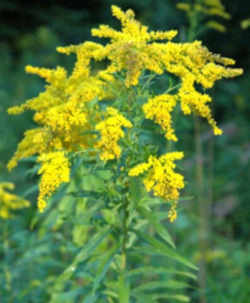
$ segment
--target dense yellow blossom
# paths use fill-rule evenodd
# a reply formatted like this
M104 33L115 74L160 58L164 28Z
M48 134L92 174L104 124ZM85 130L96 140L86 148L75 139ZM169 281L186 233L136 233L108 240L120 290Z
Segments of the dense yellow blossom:
M51 196L51 195L62 183L69 182L70 178L70 164L68 159L63 152L50 152L52 153L42 154L37 160L42 163L41 167L38 173L42 175L40 183L40 190L38 200L38 209L42 212L46 206L46 199Z
M155 122L159 124L166 132L165 137L169 140L177 141L177 138L175 134L174 130L172 126L172 112L177 102L177 97L173 95L165 94L161 95L160 95L148 100L148 102L143 106L143 110L147 119L151 119L156 121Z
M101 140L97 142L95 147L101 150L100 158L105 161L117 158L119 158L121 153L121 148L118 144L119 140L124 137L124 132L121 127L131 128L132 126L131 122L122 115L114 108L108 107L106 112L108 117L104 120L100 122L96 125L96 130L100 132L101 136Z
M26 207L30 206L30 202L16 195L9 192L9 191L14 189L15 187L14 183L3 182L1 183L0 184L0 217L4 219L7 219L13 216L12 211Z
M38 161L45 161L40 171L41 176L40 191L38 202L40 211L45 207L45 198L49 196L61 183L70 180L66 176L69 172L69 165L64 158L64 163L66 171L62 177L55 175L55 180L50 178L50 164L52 172L57 163L50 157L60 155L61 150L70 151L74 151L87 148L91 145L95 138L89 131L94 130L89 121L98 123L100 116L97 112L91 111L88 107L87 103L95 99L102 100L111 94L102 88L106 82L105 77L108 77L108 73L103 72L99 78L99 74L93 76L90 71L89 67L91 50L94 46L90 43L86 43L79 46L64 48L59 48L59 51L66 53L75 52L77 56L77 61L73 70L72 74L68 76L66 70L60 66L55 69L40 68L31 66L26 66L26 72L36 74L45 79L47 83L45 91L41 92L38 96L26 101L23 105L12 107L7 111L11 114L19 114L26 110L32 110L35 112L33 118L40 127L26 131L23 139L19 144L16 152L8 164L8 168L11 169L15 167L19 160L35 155L39 156ZM63 160L60 156L58 161Z
M200 84L206 89L212 87L216 81L222 78L226 78L238 76L242 73L241 69L230 68L226 67L235 63L232 59L222 57L212 53L198 41L190 43L158 42L154 42L154 40L170 40L178 33L174 31L160 32L148 32L147 28L134 19L134 13L130 10L123 12L117 6L112 6L113 15L121 21L122 28L120 32L104 25L91 31L94 36L110 38L110 43L107 43L102 51L103 57L108 58L111 62L107 69L111 74L122 70L126 70L126 78L125 83L128 87L137 84L142 71L146 69L161 75L164 71L179 77L182 84L180 89L176 96L171 97L172 102L166 102L156 103L161 99L160 97L154 101L150 99L148 104L144 106L144 110L146 117L150 117L160 124L166 132L166 138L172 140L176 140L176 137L171 126L171 113L174 107L174 100L180 100L182 109L185 114L189 114L193 111L202 117L206 118L213 128L216 135L221 133L212 117L208 103L212 101L209 95L199 93L195 87L196 83ZM215 1L205 1L206 6L218 9L223 7ZM163 118L164 113L159 113L162 107L169 107ZM190 90L185 89L189 86ZM153 110L153 103L155 107Z
M176 205L176 201L178 201L179 196L179 192L184 186L184 179L182 175L175 172L174 170L176 166L174 162L176 160L182 159L184 155L182 152L171 152L173 153L168 153L157 158L153 156L150 156L147 162L139 164L131 169L129 172L129 176L137 176L141 174L146 172L146 175L143 180L145 187L148 192L153 191L154 195L162 198L172 203L172 207L169 215L170 220L173 221L176 217L176 210L175 212Z
M210 110L208 103L212 102L211 97L206 93L201 94L195 87L195 83L202 85L205 89L213 87L214 83L221 78L228 78L237 76L243 73L242 69L226 67L235 63L232 59L219 56L208 51L208 49L202 45L200 41L196 41L191 43L176 43L170 42L165 45L158 46L159 53L159 57L163 62L167 71L179 77L181 81L181 86L176 95L181 104L181 108L185 115L194 112L202 117L207 119L209 123L213 128L215 134L221 134L221 131L217 127Z
M158 74L162 74L163 70L161 64L158 59L151 42L157 40L172 40L178 32L174 30L163 32L157 32L153 31L149 32L147 26L142 25L134 18L134 14L132 10L128 10L124 12L116 6L112 6L112 14L120 20L122 27L120 32L113 29L106 25L102 25L97 29L92 29L92 35L102 38L109 38L111 42L106 44L102 52L101 59L108 58L111 62L107 69L109 71L113 73L125 70L126 72L126 78L125 83L127 87L138 84L139 78L143 70L147 69Z

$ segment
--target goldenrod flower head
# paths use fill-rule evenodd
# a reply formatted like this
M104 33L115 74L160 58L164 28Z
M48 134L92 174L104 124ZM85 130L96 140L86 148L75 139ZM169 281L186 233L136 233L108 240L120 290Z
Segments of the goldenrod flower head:
M1 182L0 185L0 217L4 219L7 219L12 217L13 216L12 211L30 206L30 202L15 195L16 194L12 194L8 191L15 189L15 185L12 183L6 182Z
M49 83L58 88L63 87L64 81L66 81L67 75L67 74L66 70L62 67L57 67L55 70L51 69L35 67L28 65L25 67L25 71L28 73L34 74L38 75L43 78Z
M178 201L173 201L173 204L172 202L171 207L169 211L168 212L168 216L169 220L171 223L175 221L177 217L177 212L176 208L177 208Z
M38 205L39 211L43 212L47 204L45 200L51 196L55 191L62 183L69 182L70 178L70 165L69 161L64 152L58 152L54 152L43 154L38 157L38 162L42 163L41 167L38 173L42 175L39 188Z
M37 128L29 130L25 132L23 140L18 144L18 146L17 150L12 158L9 162L7 167L10 170L17 166L19 160L41 153L45 152L48 148L48 144L49 136L45 129L41 128Z
M218 16L225 19L229 19L231 18L230 14L226 12L224 5L221 2L221 0L202 0L200 1L195 1L193 2L195 3L191 4L185 2L181 2L177 3L176 7L179 9L187 12L187 14L193 14L193 12L199 12L205 15L211 15Z
M123 115L118 112L118 110L112 107L108 107L106 111L107 118L96 125L96 130L100 132L101 136L101 140L96 143L95 147L101 150L100 158L105 161L117 158L119 158L121 153L121 148L118 144L119 140L125 136L124 132L121 127L131 128L132 126L131 122L124 117Z
M164 73L160 64L159 64L157 56L151 46L151 42L157 40L172 40L178 32L174 30L163 32L156 32L154 31L148 32L148 28L135 20L133 11L131 10L124 12L116 6L112 6L112 14L120 20L122 27L120 32L113 29L106 25L102 25L97 29L92 29L92 35L102 38L108 38L112 41L105 46L106 56L111 62L108 70L113 73L118 72L122 70L126 70L126 79L125 83L127 87L138 84L138 81L142 71L147 69L159 74Z
M174 170L176 166L174 162L176 160L182 159L184 155L183 152L172 152L161 156L157 158L153 156L150 156L147 162L139 164L131 169L129 172L129 176L137 176L141 174L146 173L146 175L143 180L145 187L148 192L153 191L154 195L160 197L169 202L175 204L179 197L179 192L184 186L184 180L183 176L175 172ZM173 221L176 217L175 206L171 211L169 215L170 220Z
M174 130L172 126L172 112L176 105L177 101L177 96L173 95L165 94L161 95L160 95L148 100L148 102L143 106L143 110L147 119L151 119L153 120L161 126L166 133L165 135L166 139L170 140L177 141L177 138L175 134Z

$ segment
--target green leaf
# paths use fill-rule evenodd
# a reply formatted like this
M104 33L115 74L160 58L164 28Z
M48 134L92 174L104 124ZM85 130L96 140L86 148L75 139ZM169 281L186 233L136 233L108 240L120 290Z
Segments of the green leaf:
M72 302L72 303L76 301L76 299L75 301L77 295L81 294L82 290L82 289L79 288L77 289L66 292L63 292L59 294L56 296L56 300L54 298L54 302L57 301L59 302L57 303L61 302L65 302L68 303Z
M98 246L109 234L112 230L108 227L106 227L100 232L93 236L84 248L80 250L80 251L72 262L57 279L55 283L54 291L59 292L62 290L66 281L69 280L75 271L78 264L79 263L85 261Z
M98 300L98 295L96 294L92 294L92 293L88 295L87 296L87 297L83 299L85 300L81 302L83 303L92 303L96 302L97 298Z
M181 302L190 302L190 298L184 295L177 295L161 294L156 294L151 297L155 300L164 299L168 299L175 300Z
M154 213L144 208L140 207L138 210L155 228L157 232L163 240L165 240L168 244L174 248L175 248L175 245L169 233L165 227L161 224L159 218L156 218L158 217L154 215Z
M135 206L136 207L139 203L141 199L141 184L140 184L138 179L136 178L131 178L129 182L129 188L130 196Z
M130 303L130 288L128 283L125 279L124 275L123 274L119 277L118 284L118 293L119 303Z
M93 283L93 293L97 290L99 286L106 274L109 268L111 263L112 263L114 258L120 247L120 244L116 244L113 248L109 250L104 259L101 263L99 267L97 274L96 272L96 277Z
M77 224L84 224L84 225L88 224L89 221L99 209L103 206L104 203L101 199L100 201L96 201L96 203L90 208L84 212L84 214L77 215L75 219Z
M145 240L151 245L151 252L157 254L164 255L177 261L183 264L192 269L197 270L199 269L193 264L189 261L187 260L183 257L179 255L176 251L171 248L168 247L158 240L150 236L135 230L134 232L140 237ZM150 250L144 249L144 250L146 254Z
M97 177L97 176L92 175L88 175L84 177L83 187L85 191L89 191L102 192L106 190L106 185L103 179Z
M80 190L82 191L74 192L70 192L66 194L72 196L74 197L77 198L96 198L100 197L100 194L98 192L89 190Z
M139 275L142 274L146 275L163 274L170 274L183 276L195 280L197 279L196 275L193 274L188 272L179 271L172 269L162 267L144 266L146 267L142 267L131 270L127 273L127 277L131 277L135 275Z
M111 179L113 175L111 171L109 170L99 169L101 170L97 170L96 173L96 175L103 180L109 180Z
M189 285L186 283L173 280L169 280L167 281L152 281L144 283L137 287L133 289L132 293L140 292L151 291L161 288L176 289L180 289L187 288Z

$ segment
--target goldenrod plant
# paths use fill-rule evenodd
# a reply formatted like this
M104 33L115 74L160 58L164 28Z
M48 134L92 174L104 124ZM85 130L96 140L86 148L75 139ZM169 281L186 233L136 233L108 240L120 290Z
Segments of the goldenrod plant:
M231 67L235 64L234 60L211 52L199 41L173 42L178 33L176 30L162 31L150 31L136 19L133 10L122 11L118 6L112 6L112 14L121 22L121 31L116 30L105 24L91 30L92 36L109 40L104 44L88 41L81 44L57 48L58 52L66 55L75 54L76 60L72 73L59 66L54 69L27 66L26 71L44 78L47 83L44 92L20 105L9 108L9 114L19 114L27 110L34 111L33 119L37 127L27 130L8 166L11 171L21 159L35 156L40 167L37 174L41 175L38 198L38 207L43 217L54 215L54 228L58 230L72 208L78 226L73 231L73 236L79 246L79 251L69 260L69 264L53 282L50 291L52 303L59 302L64 292L69 289L83 302L157 302L161 299L189 302L184 290L189 287L189 280L195 279L197 267L176 252L174 243L166 228L166 219L173 223L178 217L178 205L183 199L181 192L186 182L177 165L184 156L184 152L175 149L175 142L183 140L174 127L180 118L193 114L207 120L215 135L221 135L222 131L214 119L211 110L212 98L207 92L218 79L235 77L242 74L242 69ZM81 279L79 283L71 282L76 278ZM134 284L134 276L140 277ZM148 256L144 260L141 255Z

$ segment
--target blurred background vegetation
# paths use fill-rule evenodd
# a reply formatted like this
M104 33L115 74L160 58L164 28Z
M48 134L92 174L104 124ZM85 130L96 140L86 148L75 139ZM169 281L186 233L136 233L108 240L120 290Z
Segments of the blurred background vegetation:
M71 68L74 58L56 53L56 46L74 44L90 39L90 29L100 24L109 24L116 27L118 23L111 17L110 5L115 4L124 9L132 8L140 21L155 30L179 29L179 40L185 41L187 20L184 12L176 9L177 0L94 0L81 2L60 0L49 1L1 0L0 5L0 133L0 182L9 181L16 184L15 193L31 201L31 207L17 212L13 218L8 220L0 220L1 227L0 260L0 302L48 302L51 287L54 277L61 273L71 256L77 250L81 233L75 229L71 234L72 222L65 219L62 231L43 215L37 215L36 200L38 179L33 159L24 160L19 167L9 174L6 169L6 164L14 152L26 129L33 128L33 122L29 113L18 116L8 116L5 110L12 105L19 104L43 90L44 84L38 77L25 74L24 67L28 64L36 66L53 67L61 65ZM196 187L197 171L195 132L194 123L188 118L177 122L176 127L182 135L178 148L185 151L184 175L187 181L186 192L192 199L180 203L179 218L173 225L166 223L176 239L177 249L196 264L202 263L203 273L199 277L201 283L194 284L189 291L191 302L246 303L250 302L250 161L250 88L250 29L241 29L241 21L250 17L250 2L244 1L224 0L223 3L233 18L222 22L228 28L224 34L211 29L199 37L210 50L235 59L238 67L244 68L244 75L236 79L221 81L212 90L214 101L213 108L216 119L224 131L223 136L214 138L206 123L201 124L201 131L203 174L201 182L203 187L202 204L197 203ZM59 302L77 302L75 292L70 296L62 296Z

